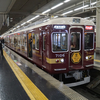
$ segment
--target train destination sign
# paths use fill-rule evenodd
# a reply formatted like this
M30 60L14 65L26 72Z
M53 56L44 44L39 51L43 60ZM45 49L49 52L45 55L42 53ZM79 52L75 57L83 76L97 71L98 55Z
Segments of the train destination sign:
M85 26L85 29L88 30L93 30L93 26Z

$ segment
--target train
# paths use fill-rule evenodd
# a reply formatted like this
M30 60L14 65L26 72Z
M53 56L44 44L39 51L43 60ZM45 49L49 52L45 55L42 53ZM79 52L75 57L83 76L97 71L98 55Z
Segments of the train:
M69 83L67 83L73 86L84 84L90 82L90 76L89 72L92 67L93 69L94 63L94 36L95 26L93 22L83 18L79 17L62 17L64 18L60 18L52 19L46 22L33 26L14 32L11 33L7 35L5 35L5 46L16 52L24 57L28 59L34 63L42 69L50 74L50 75L55 76L61 81L63 76L65 80L71 79L69 78L74 78L75 82Z

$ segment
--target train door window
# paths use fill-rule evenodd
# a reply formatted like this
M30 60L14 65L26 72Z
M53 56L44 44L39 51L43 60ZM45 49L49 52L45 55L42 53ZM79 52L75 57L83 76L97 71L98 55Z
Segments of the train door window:
M78 32L72 32L71 35L71 50L80 50L80 33Z
M23 44L23 35L22 34L20 35L21 45Z
M85 41L84 46L85 44L84 49L93 49L93 42L94 38L93 37L93 33L85 33L84 38L84 43Z
M96 34L94 34L94 41L96 44Z
M35 49L35 34L33 33L32 37L33 35L33 49Z
M56 51L67 51L68 49L68 45L67 47L68 43L67 38L68 38L68 34L66 33L53 33L52 37L53 41L52 43L54 44L52 44L53 46L52 45L53 48L54 53Z
M25 35L24 33L22 39L23 37L23 44L21 45L25 46Z
M16 47L18 44L17 38L17 34L15 34L14 37L14 46Z
M20 34L18 34L18 45L20 45Z
M23 38L24 46L27 47L27 39L26 34L23 34Z
M9 38L9 42L11 45L11 35Z
M39 34L36 34L35 37L35 42L36 40L35 47L38 51L39 49Z
M43 50L45 50L45 40L46 42L45 36L45 32L43 32Z
M14 44L14 36L12 34L12 44Z

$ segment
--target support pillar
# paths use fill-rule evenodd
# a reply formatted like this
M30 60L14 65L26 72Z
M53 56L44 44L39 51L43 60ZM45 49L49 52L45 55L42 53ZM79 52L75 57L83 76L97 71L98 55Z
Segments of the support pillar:
M100 0L97 0L98 3L95 5L97 6L96 10L96 51L100 53L100 7L97 7L100 6Z

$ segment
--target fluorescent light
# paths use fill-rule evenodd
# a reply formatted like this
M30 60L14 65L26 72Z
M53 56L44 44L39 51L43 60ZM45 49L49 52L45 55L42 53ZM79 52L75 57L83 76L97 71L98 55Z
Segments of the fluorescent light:
M52 10L50 9L47 10L41 13L44 14L48 12Z
M63 15L68 14L74 11L72 10L67 12L66 12L61 15Z
M54 16L54 18L57 18L59 16Z
M64 3L66 3L70 1L71 0L65 0Z
M20 26L17 26L18 29Z
M98 2L94 2L92 3L90 4L93 5L94 5Z
M76 11L89 6L90 5L86 5L75 9L73 10Z
M17 29L15 28L11 29L13 30Z
M56 5L51 8L52 9L54 9L64 4L62 3L60 3Z
M20 25L22 26L26 24L27 23L25 22Z
M27 21L27 23L28 23L33 20L39 17L41 15L38 15L34 17Z

